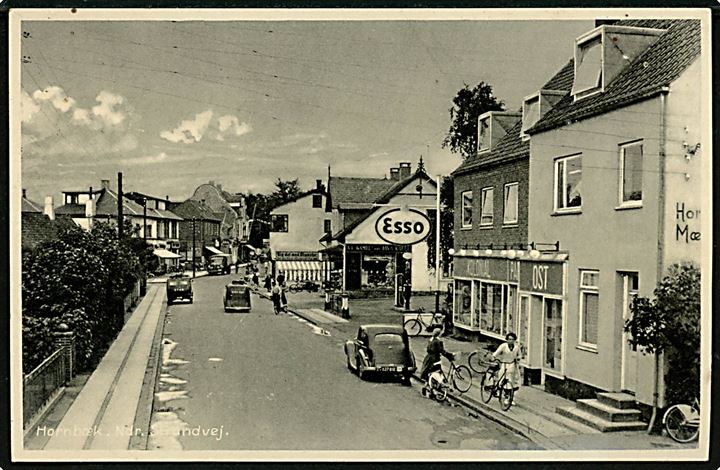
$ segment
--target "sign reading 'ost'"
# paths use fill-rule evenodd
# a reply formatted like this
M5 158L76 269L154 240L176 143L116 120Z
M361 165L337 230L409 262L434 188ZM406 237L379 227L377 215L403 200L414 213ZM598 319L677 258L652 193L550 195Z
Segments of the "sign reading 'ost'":
M421 211L414 209L404 209L396 208L383 213L378 218L375 225L376 232L380 238L389 243L397 245L410 245L418 243L424 240L429 235L431 227L431 223L427 216Z

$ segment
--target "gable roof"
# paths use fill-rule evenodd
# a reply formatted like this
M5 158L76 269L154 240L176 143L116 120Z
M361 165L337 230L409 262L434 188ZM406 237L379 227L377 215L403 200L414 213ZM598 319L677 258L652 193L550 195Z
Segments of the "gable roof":
M208 207L200 203L200 201L189 199L181 203L173 203L171 206L172 212L185 219L190 219L194 218L207 221L222 222L224 216L223 212L223 217L219 217Z
M522 120L519 120L498 142L490 152L482 153L481 154L475 153L466 158L456 170L452 172L452 176L469 172L485 166L513 160L529 156L529 140L525 140L521 139ZM540 89L570 92L572 85L574 76L574 61L570 60L549 80Z
M372 204L382 195L399 182L394 180L382 178L337 177L331 176L328 183L328 187L332 208L337 208L341 205L348 204L367 203Z
M23 196L21 203L21 212L25 213L26 212L31 212L35 213L39 212L42 213L44 208L37 203L30 200Z
M104 188L96 192L94 191L96 195L96 216L117 217L117 206L118 194L108 188ZM81 217L85 217L85 204L66 204L55 209L56 214L66 214ZM124 215L143 215L143 207L130 199L123 197L123 207ZM150 214L150 209L147 213Z
M308 196L319 194L320 195L326 195L325 190L321 188L313 188L313 189L299 193L298 195L273 207L270 212L272 212L281 207L286 205L297 201Z
M605 113L652 97L661 93L665 87L678 78L684 71L700 54L701 35L700 20L627 20L614 23L619 26L631 26L667 30L651 45L609 83L604 92L574 101L571 95L565 97L534 126L526 132L532 134L548 130Z

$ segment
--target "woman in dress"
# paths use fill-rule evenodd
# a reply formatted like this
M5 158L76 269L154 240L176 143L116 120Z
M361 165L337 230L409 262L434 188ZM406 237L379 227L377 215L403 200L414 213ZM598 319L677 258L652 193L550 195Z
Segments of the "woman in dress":
M520 377L519 362L521 355L520 350L520 346L516 343L517 337L515 333L510 332L505 336L506 342L500 345L493 354L493 357L500 362L501 368L498 374L502 375L505 371L505 376L510 382L515 391L519 390L520 382Z

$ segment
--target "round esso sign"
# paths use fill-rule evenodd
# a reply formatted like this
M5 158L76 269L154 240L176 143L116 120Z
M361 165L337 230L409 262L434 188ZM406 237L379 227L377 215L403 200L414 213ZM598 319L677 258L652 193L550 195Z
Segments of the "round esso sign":
M430 220L424 213L414 209L403 210L397 208L388 211L380 215L376 222L375 231L381 238L389 243L399 245L411 245L422 241L429 235L431 226Z

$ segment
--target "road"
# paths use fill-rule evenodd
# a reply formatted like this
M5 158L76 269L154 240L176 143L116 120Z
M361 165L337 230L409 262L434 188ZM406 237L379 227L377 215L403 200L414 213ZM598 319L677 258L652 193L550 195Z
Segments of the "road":
M533 444L490 421L472 416L463 408L422 398L417 382L410 387L396 383L364 382L347 370L342 346L348 335L333 329L323 331L292 315L273 315L269 301L254 296L252 313L224 313L222 303L223 286L235 275L199 278L194 281L195 303L171 305L165 327L165 348L159 392L156 396L149 449L235 450L349 450L480 449L532 449Z

